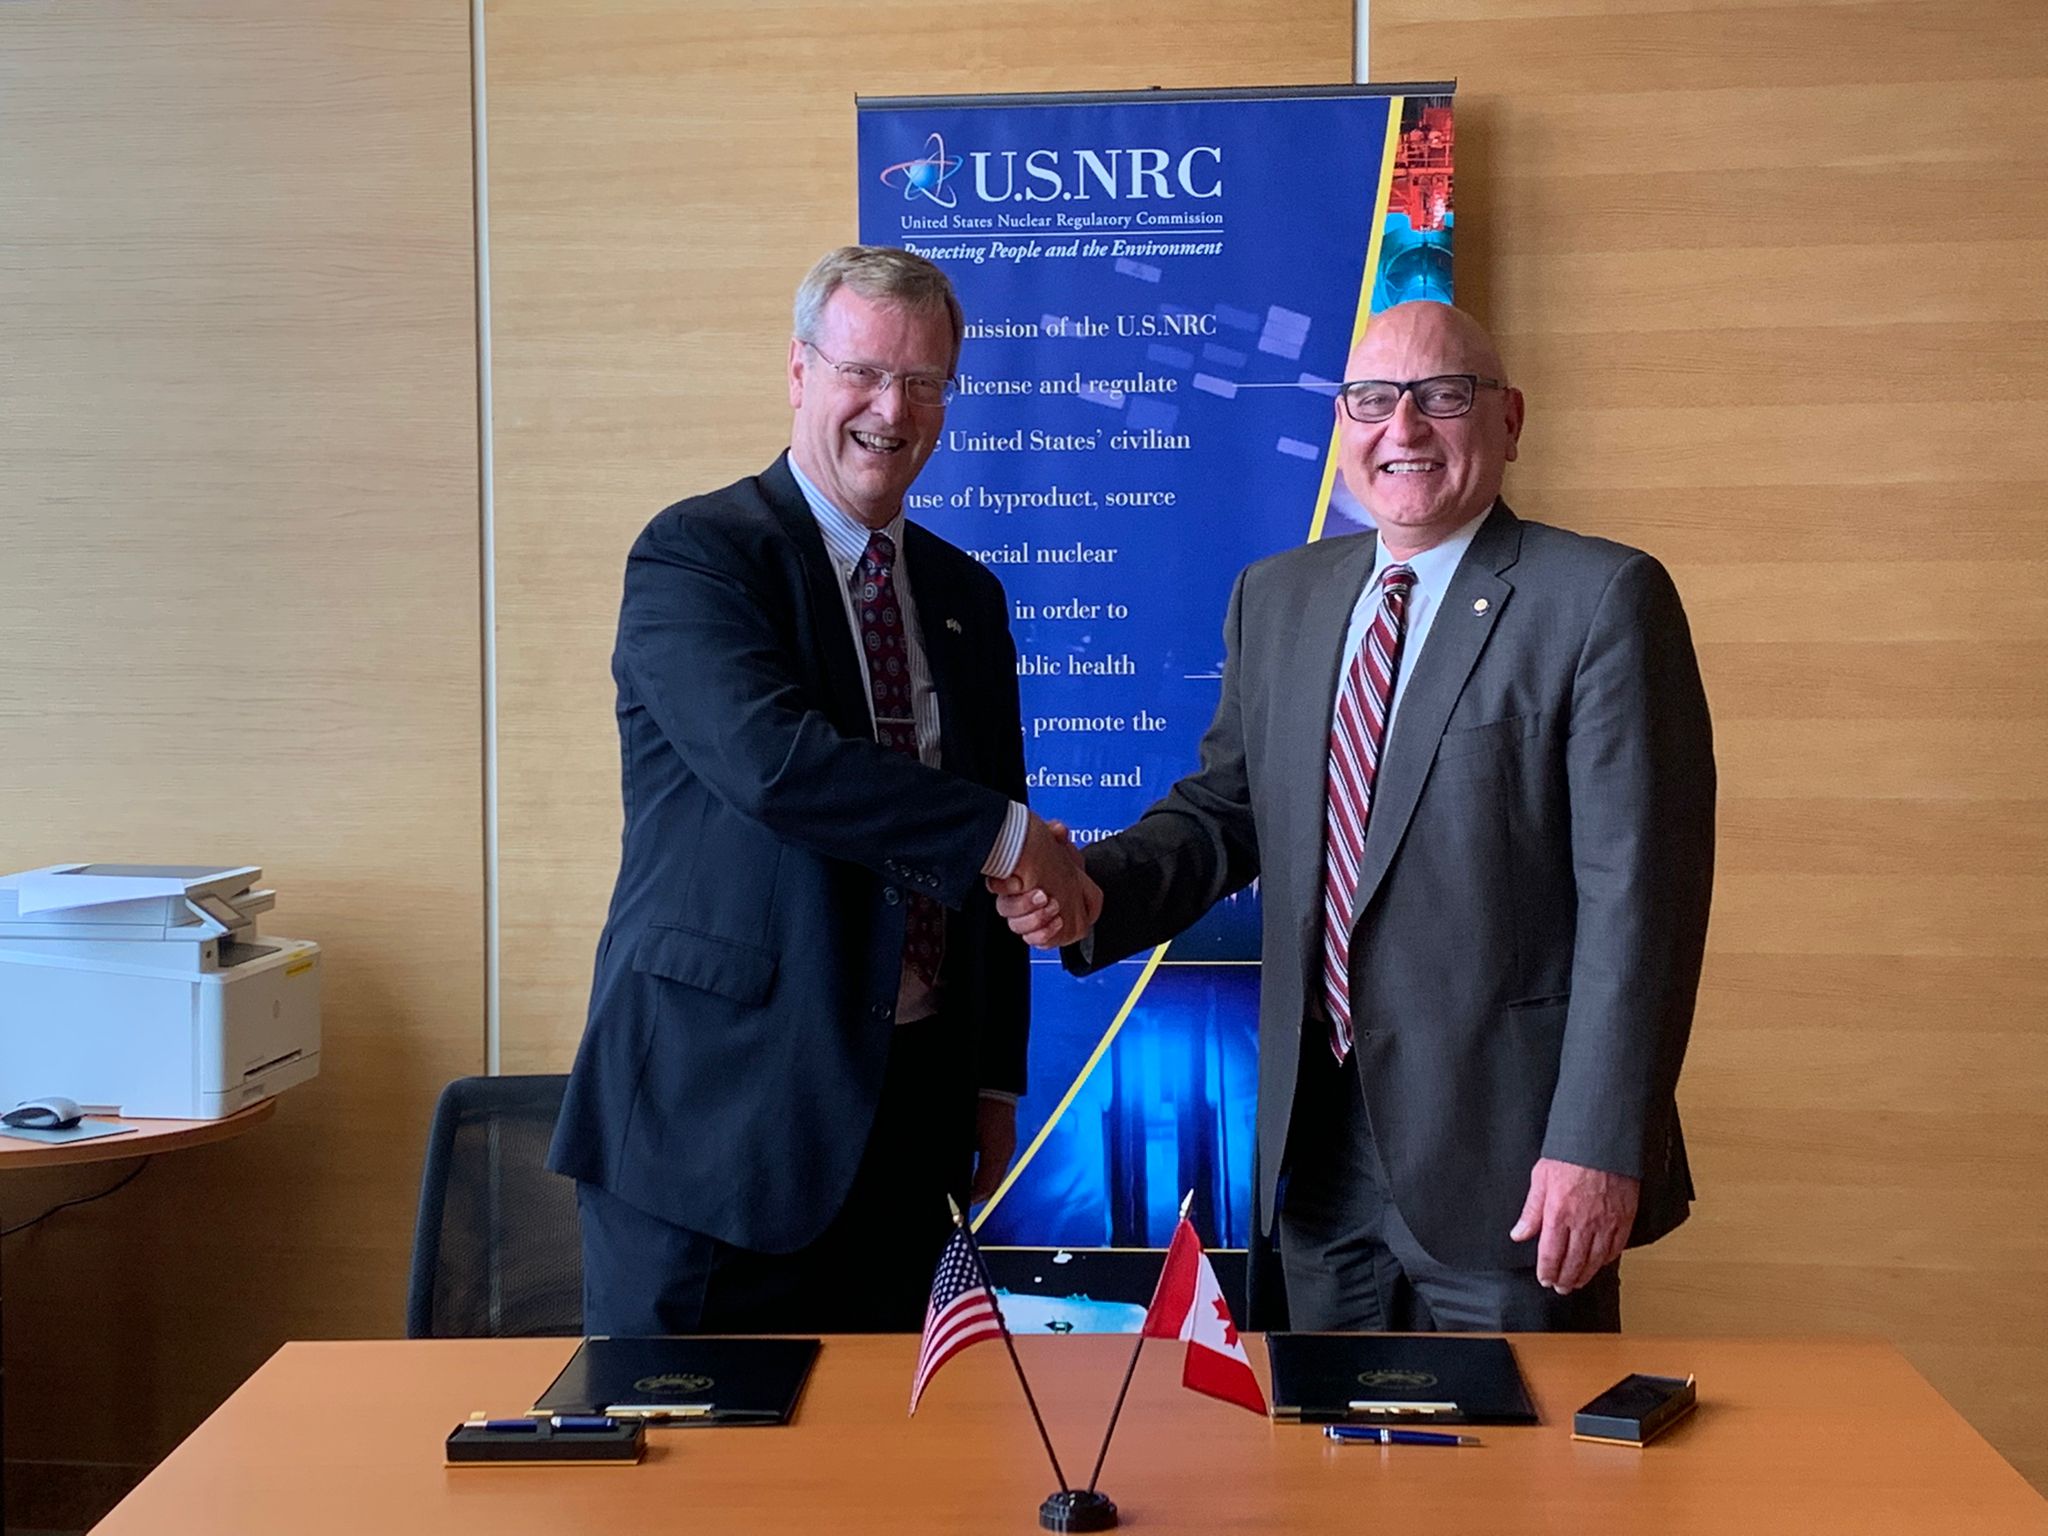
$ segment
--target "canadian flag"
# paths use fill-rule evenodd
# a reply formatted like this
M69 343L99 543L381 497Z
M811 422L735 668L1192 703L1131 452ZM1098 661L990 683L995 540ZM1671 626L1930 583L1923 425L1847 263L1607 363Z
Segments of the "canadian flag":
M1183 1373L1183 1386L1265 1416L1268 1410L1211 1265L1190 1222L1183 1217L1174 1234L1159 1282L1141 1331L1145 1337L1185 1340L1188 1344Z

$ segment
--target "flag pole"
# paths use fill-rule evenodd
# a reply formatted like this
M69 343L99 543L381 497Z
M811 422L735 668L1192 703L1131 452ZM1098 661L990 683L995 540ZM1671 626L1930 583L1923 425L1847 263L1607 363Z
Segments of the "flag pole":
M1060 1495L1067 1495L1069 1487L1014 1346L1014 1342L995 1296L993 1282L980 1249L957 1202L949 1193L948 1202L955 1225L964 1235L975 1262L1017 1376L1059 1484Z
M1141 1326L1127 1368L1088 1486L1089 1492L1095 1489L1115 1429L1147 1335ZM1177 1221L1186 1221L1191 1206L1194 1192L1192 1188L1184 1198ZM1164 1261L1162 1261L1162 1280L1164 1275ZM1155 1301L1157 1297L1157 1284L1155 1284Z

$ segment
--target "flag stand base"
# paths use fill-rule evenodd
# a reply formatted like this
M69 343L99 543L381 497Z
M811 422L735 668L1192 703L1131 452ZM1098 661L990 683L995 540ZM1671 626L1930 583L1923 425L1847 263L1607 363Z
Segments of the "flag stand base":
M1044 1530L1055 1532L1093 1532L1113 1529L1118 1523L1117 1507L1112 1500L1097 1491L1075 1489L1058 1492L1048 1497L1040 1506L1039 1523Z

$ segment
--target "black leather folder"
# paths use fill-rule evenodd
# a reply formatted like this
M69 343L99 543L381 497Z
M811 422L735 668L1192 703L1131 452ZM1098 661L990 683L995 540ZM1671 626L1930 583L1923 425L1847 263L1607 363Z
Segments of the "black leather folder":
M820 1347L820 1340L801 1338L598 1337L585 1340L533 1409L534 1414L604 1415L645 1419L661 1425L779 1425L790 1420Z
M1539 1422L1510 1344L1503 1338L1450 1335L1279 1333L1267 1335L1274 1418L1278 1421L1371 1423L1422 1426L1433 1424L1532 1424Z

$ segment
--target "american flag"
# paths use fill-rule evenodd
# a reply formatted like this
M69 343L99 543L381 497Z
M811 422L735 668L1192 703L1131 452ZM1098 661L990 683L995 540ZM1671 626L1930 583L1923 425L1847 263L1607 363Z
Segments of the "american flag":
M910 1412L914 1414L926 1385L948 1359L975 1343L1002 1336L1001 1321L991 1292L983 1285L977 1260L964 1230L957 1228L940 1256L933 1282L910 1399Z

